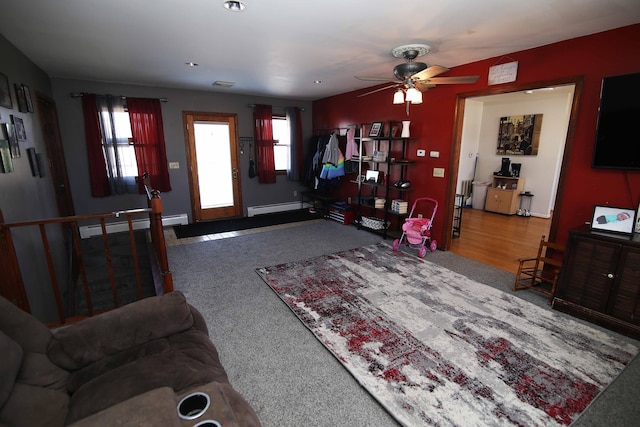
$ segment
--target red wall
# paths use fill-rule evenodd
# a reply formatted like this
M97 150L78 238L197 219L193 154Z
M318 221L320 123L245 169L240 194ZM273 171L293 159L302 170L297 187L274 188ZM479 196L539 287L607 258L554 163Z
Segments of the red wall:
M508 54L509 58L518 61L517 84L557 78L582 75L584 80L573 144L560 211L554 214L559 216L557 241L566 242L567 230L590 220L594 204L629 207L637 207L640 202L640 172L593 169L591 163L602 77L640 71L640 24L634 25L532 49ZM488 69L498 61L498 57L452 68L446 75L480 75L478 82L473 85L443 85L423 93L423 104L411 106L409 118L403 105L392 105L392 89L361 97L356 96L369 90L351 92L315 101L313 105L313 128L345 127L350 124L383 120L412 120L411 135L420 139L413 143L408 157L417 161L417 165L409 168L409 177L414 188L410 198L431 197L444 204L447 179L457 179L449 176L450 149L453 133L456 94L487 88ZM433 231L436 238L442 242L444 218L444 206L437 215ZM440 151L440 158L415 157L417 148ZM344 197L356 195L356 186L345 181L340 189ZM431 177L433 167L446 168L445 179Z

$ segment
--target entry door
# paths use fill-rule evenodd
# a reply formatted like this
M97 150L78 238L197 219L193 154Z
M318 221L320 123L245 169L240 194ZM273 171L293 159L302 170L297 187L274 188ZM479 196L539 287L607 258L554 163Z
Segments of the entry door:
M193 112L184 112L183 117L185 124L187 154L193 221L200 221L242 216L242 209L240 185L237 126L237 116L233 114Z

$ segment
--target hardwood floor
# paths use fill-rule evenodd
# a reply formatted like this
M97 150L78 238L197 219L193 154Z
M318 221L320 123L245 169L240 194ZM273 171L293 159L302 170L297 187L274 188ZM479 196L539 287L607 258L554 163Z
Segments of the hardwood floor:
M518 270L518 258L536 257L541 236L548 236L551 220L542 218L534 217L509 216L470 208L463 208L460 237L453 239L451 244L450 251L461 256L475 260L515 274Z

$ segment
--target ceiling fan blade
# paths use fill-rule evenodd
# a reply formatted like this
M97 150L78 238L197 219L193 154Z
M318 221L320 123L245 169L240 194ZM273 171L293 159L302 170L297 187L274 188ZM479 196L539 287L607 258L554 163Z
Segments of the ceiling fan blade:
M421 92L425 92L430 88L432 88L436 86L435 84L431 84L422 82L415 82L414 84L415 88Z
M356 78L363 81L381 81L392 82L395 80L394 79L383 77L375 77L359 76L355 76L355 78Z
M471 84L476 83L480 76L452 76L450 77L435 77L427 79L420 80L421 83L434 84L434 85L439 84Z
M448 68L437 65L432 65L421 71L417 73L412 75L411 78L415 80L426 80L430 78L450 70Z
M397 84L393 84L395 85L392 85L377 89L363 94L358 95L358 97L362 97L368 95L381 91L391 88L394 88L400 86Z

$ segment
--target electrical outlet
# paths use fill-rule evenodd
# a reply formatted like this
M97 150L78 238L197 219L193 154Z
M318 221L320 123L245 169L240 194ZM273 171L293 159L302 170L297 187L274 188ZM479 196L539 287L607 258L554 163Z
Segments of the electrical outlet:
M180 166L179 162L169 162L169 169L179 169L180 167Z
M295 189L293 192L293 196L296 197L298 196L298 193Z
M444 177L445 175L445 169L443 168L434 168L433 171L433 176L436 177Z

